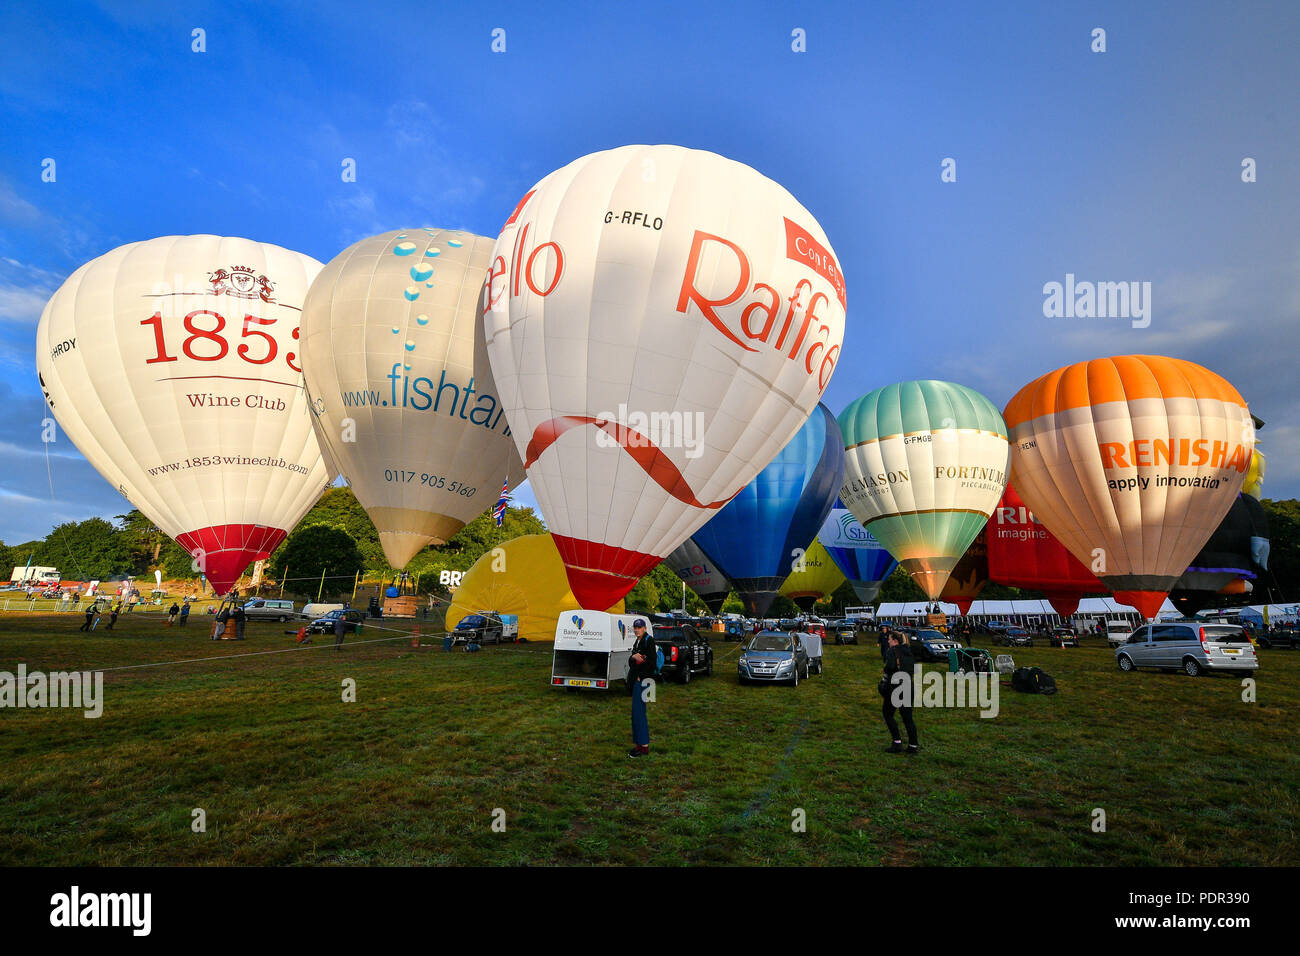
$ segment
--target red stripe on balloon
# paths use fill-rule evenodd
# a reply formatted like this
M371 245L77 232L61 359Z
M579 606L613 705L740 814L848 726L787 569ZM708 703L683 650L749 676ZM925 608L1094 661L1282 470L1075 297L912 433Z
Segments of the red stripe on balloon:
M619 423L588 416L559 416L542 423L535 430L527 448L526 468L531 467L546 450L568 431L576 427L592 425L612 436L617 442L654 482L679 501L693 507L716 510L728 503L739 491L715 502L703 503L696 498L693 490L671 459L661 451L644 435Z
M252 561L264 558L282 542L287 534L285 530L262 525L246 524L230 524L203 528L180 534L176 539L179 544L192 554L198 549L203 553L195 559L218 595L227 593Z

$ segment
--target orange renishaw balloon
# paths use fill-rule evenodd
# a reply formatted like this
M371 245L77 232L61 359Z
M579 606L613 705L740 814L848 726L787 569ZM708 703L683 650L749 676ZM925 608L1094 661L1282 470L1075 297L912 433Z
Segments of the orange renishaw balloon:
M1041 522L1087 567L1100 557L1098 576L1117 598L1152 619L1172 586L1227 513L1243 483L1255 443L1253 422L1244 399L1228 381L1193 362L1160 356L1135 355L1098 359L1058 369L1024 386L1003 411L1012 444L1011 482Z

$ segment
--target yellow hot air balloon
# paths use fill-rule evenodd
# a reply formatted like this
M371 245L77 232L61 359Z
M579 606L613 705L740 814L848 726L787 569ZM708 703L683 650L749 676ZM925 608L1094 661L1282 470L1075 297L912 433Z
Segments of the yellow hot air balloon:
M1159 356L1132 355L1092 360L1056 370L1021 388L1003 412L1013 448L1011 482L1038 519L1124 603L1153 619L1168 592L1228 512L1244 481L1255 443L1254 425L1245 401L1233 386L1216 374L1192 362Z
M1262 451L1256 447L1242 487L1242 492L1251 496L1258 500L1262 498L1263 484L1266 472L1266 460Z
M554 639L556 622L561 612L580 606L570 587L564 566L551 534L523 536L510 540L482 556L467 572L455 592L446 617L446 630L451 631L464 616L482 611L517 615L519 619L519 635L531 641L550 641ZM620 599L609 611L615 613L623 613L625 603Z
M832 594L846 579L819 540L814 540L811 546L807 548L803 557L803 569L792 572L781 586L779 593L792 600L803 610L809 611L816 602Z

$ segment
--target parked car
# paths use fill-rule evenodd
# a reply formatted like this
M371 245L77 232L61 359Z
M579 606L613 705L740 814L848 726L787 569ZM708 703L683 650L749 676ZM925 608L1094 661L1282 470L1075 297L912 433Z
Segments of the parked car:
M299 616L292 600L266 599L257 598L246 602L243 606L247 619L251 621L262 620L273 620L281 622L286 622Z
M1019 646L1032 647L1034 643L1032 635L1024 628L1013 626L1008 626L994 638L994 643L1010 647Z
M1260 647L1264 649L1278 648L1283 649L1294 649L1300 646L1300 631L1292 629L1280 629L1270 632L1260 633L1255 639Z
M861 627L855 620L846 619L828 624L828 632L832 637L836 645L858 644Z
M1079 637L1073 629L1066 627L1054 627L1049 635L1049 644L1054 647L1079 646Z
M1237 625L1215 624L1201 624L1197 622L1167 622L1143 625L1132 632L1126 643L1115 651L1119 669L1127 672L1143 667L1158 668L1167 671L1181 670L1189 676L1197 676L1208 671L1255 671L1259 665L1255 650L1244 630Z
M1105 633L1108 644L1112 647L1120 646L1126 643L1133 632L1132 624L1119 620L1110 620L1105 623Z
M947 662L949 649L962 647L960 643L937 630L928 628L911 630L907 632L912 651L916 660L923 662Z
M823 640L826 638L827 628L825 621L805 621L802 630L806 633L817 636Z
M310 622L306 628L307 634L333 634L335 620L341 616L345 617L345 633L355 633L360 625L366 620L367 616L363 611L351 609L337 609L327 613L324 617L318 618Z
M456 625L452 632L453 643L473 643L481 645L500 643L503 638L503 629L501 620L495 616L479 613L466 615Z
M738 682L744 684L754 681L785 681L796 687L801 678L807 678L809 673L809 660L806 649L799 633L775 630L763 630L752 637L744 647L738 660Z
M987 631L997 633L1005 630L1012 626L1005 622L994 620L986 623L984 626Z
M664 654L663 675L674 675L680 683L688 683L695 672L711 675L713 671L713 650L708 640L695 626L688 624L675 625L666 624L655 626L653 633L654 640Z

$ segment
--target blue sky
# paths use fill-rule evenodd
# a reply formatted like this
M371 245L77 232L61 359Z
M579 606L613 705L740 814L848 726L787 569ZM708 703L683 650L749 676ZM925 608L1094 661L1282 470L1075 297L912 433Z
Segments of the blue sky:
M1264 421L1268 497L1300 497L1300 115L1300 9L1291 3L1047 4L841 3L341 4L326 1L296 4L8 3L0 38L0 400L7 412L0 424L0 539L13 543L44 535L56 521L122 513L128 505L65 443L47 472L32 348L43 301L79 264L123 243L167 234L218 233L278 243L326 261L358 238L388 229L432 224L494 235L523 191L551 170L593 150L629 143L670 142L713 150L747 163L786 186L823 224L847 275L849 310L843 357L825 400L835 413L864 391L901 379L936 376L974 386L1000 406L1024 383L1051 368L1099 355L1152 351L1202 362L1232 380ZM1070 274L1096 281L1150 281L1153 321L1143 330L1123 320L1044 318L1042 286ZM956 159L957 182L940 182L941 161ZM207 53L191 53L192 29L205 29ZM43 158L57 160L57 182L41 182ZM1241 182L1242 158L1256 160L1257 182ZM356 159L357 182L341 182L342 159ZM506 53L491 52L491 31L506 29ZM1106 53L1090 51L1095 27L1106 29ZM807 53L791 51L793 29L806 30Z

